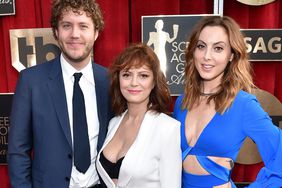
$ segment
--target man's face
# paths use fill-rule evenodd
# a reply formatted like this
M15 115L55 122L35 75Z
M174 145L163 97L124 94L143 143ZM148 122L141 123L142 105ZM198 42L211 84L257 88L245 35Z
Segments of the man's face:
M80 11L79 13L75 13L71 10L67 10L63 12L61 19L58 23L58 29L56 30L56 34L58 39L58 43L61 49L63 55L70 64L76 68L80 69L87 65L90 60L91 54L92 49L95 41L98 36L98 32L95 28L94 24L90 16L89 18L84 11Z

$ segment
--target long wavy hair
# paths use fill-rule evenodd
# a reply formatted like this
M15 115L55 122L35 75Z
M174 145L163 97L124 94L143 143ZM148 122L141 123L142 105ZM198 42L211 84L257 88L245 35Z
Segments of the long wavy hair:
M160 68L160 63L158 58L152 49L145 44L137 43L138 44L133 44L128 47L122 52L118 55L114 62L110 65L109 69L110 79L110 87L112 98L112 103L113 109L116 115L119 115L127 109L127 101L123 96L120 90L119 74L123 70L128 70L131 68L139 68L145 65L153 72L154 83L154 87L151 92L149 97L148 110L152 110L155 112L160 112L164 113L169 114L169 106L171 99L169 90L167 86L165 77L163 73Z
M54 38L57 40L57 37L55 32L58 28L58 23L61 18L64 11L68 11L70 10L78 14L82 14L81 10L82 11L86 12L86 15L92 18L94 25L95 29L99 31L101 31L104 27L104 22L102 12L98 3L97 4L95 0L53 0L52 2L51 15L51 20L50 20Z
M218 92L208 98L208 104L212 99L214 102L216 111L220 113L224 113L231 105L238 92L241 90L243 90L247 92L251 92L254 87L252 76L252 70L251 65L248 59L247 51L245 42L239 26L233 19L227 16L212 16L203 18L194 28L190 37L188 46L185 53L185 58L186 62L185 69L185 86L183 103L182 108L192 109L194 105L198 103L200 98L201 84L202 80L195 66L193 58L194 54L200 34L203 29L208 26L218 26L223 28L228 36L229 41L233 55L232 61L230 61L225 69Z

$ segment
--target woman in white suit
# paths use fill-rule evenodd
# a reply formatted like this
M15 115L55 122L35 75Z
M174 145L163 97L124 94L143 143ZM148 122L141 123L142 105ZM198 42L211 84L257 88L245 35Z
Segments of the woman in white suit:
M151 48L144 44L134 44L125 49L117 58L113 64L109 68L111 78L112 105L116 115L111 121L109 125L107 137L103 146L97 157L97 168L101 181L102 188L106 187L111 188L181 188L181 167L180 130L180 123L168 115L168 110L170 102L170 96L163 73L161 72L159 60Z

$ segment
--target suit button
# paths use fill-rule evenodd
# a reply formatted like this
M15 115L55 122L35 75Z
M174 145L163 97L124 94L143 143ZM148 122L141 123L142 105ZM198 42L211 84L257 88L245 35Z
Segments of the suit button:
M68 154L68 158L71 159L72 159L72 155L70 154Z
M70 181L70 178L69 177L65 177L66 182L67 181Z

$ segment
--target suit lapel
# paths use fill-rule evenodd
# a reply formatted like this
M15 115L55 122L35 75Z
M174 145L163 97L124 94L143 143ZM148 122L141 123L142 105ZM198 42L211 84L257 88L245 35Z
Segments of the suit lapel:
M71 147L72 145L71 136L69 119L68 115L68 111L66 99L64 83L59 58L56 58L53 62L53 66L49 76L48 87L54 104L58 119L68 142Z
M106 93L107 90L104 85L105 84L105 80L103 80L100 76L99 78L99 73L96 67L95 63L92 63L94 77L95 83L96 100L97 104L97 108L98 118L100 126L99 127L99 131L97 147L97 151L99 151L100 150L102 146L107 133L107 125L105 125L105 123L109 123L107 121L107 113L108 112L104 111L108 109L104 107L108 105L105 98L106 97L108 97Z
M122 163L119 176L118 185L118 186L123 187L128 187L128 183L129 184L132 177L134 175L139 171L139 168L142 168L143 161L145 157L147 152L146 147L147 149L149 144L150 146L149 139L148 138L152 137L153 131L151 130L154 119L154 115L153 115L148 111L145 116L137 136L134 142L129 149Z

